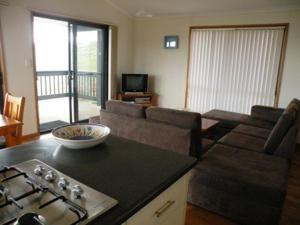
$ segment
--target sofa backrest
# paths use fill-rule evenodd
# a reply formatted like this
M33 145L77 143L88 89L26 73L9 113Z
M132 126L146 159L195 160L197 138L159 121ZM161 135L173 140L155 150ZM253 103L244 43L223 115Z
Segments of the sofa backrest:
M287 159L290 160L292 159L296 146L296 141L295 141L297 134L297 126L295 125L293 125L288 131L286 135L284 137L274 153L274 155L282 157Z
M258 120L267 121L272 123L275 124L283 113L284 109L267 106L259 105L255 105L251 107L251 117Z
M123 102L121 101L111 100L106 102L106 110L110 112L119 114L133 117L138 118L145 118L145 107L141 105Z
M146 119L152 121L170 125L190 130L191 132L191 138L190 155L195 157L200 158L202 154L202 147L201 124L201 114L199 113L180 110L171 109L158 107L150 107L146 109Z
M295 133L297 133L297 121L299 120L300 112L300 104L297 103L295 98L288 105L279 119L272 130L264 146L264 149L267 154L274 154L279 151L282 154L283 149L282 142L287 139L295 143L296 141Z
M147 119L172 125L179 127L190 129L196 129L200 128L201 130L201 114L199 113L185 111L166 108L156 107L150 107L146 109L146 117Z
M294 98L289 104L285 110L286 111L293 111L293 110L295 111L297 115L296 122L298 129L300 126L300 100L299 100L295 98Z
M190 155L191 143L191 130L178 127L163 123L147 120L144 118L138 118L121 114L114 113L106 110L100 110L100 122L110 128L113 135L115 135L132 140L149 145L163 149L174 151L178 153L186 155Z
M111 128L111 133L118 136L133 140L160 148L175 151L182 154L194 156L200 158L202 153L201 126L201 114L191 112L155 107L150 107L145 110L144 106L126 103L118 101L106 101L106 109L102 109L100 112L100 123L106 125Z

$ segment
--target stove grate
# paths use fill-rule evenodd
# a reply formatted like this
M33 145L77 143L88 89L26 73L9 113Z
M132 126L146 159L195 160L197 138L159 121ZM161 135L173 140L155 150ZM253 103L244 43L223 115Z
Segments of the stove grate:
M64 197L64 196L59 194L53 190L47 187L43 187L42 185L38 183L31 177L19 169L15 167L3 167L5 168L0 170L0 174L4 174L4 178L1 180L0 189L0 197L4 197L4 203L0 205L0 209L5 207L9 205L13 205L17 207L22 210L24 207L17 202L31 195L41 192L45 193L49 193L55 197L53 199L39 206L40 209L44 208L48 206L57 201L61 201L65 203L69 207L68 209L77 216L77 220L69 225L77 225L88 217L87 211L78 205ZM4 183L16 178L21 177L22 175L24 178L26 183L32 187L31 191L21 194L20 196L14 197L9 194L9 190L5 189ZM1 224L2 225L10 225L15 223L19 218L14 218ZM9 171L16 172L16 174L8 177L6 175Z

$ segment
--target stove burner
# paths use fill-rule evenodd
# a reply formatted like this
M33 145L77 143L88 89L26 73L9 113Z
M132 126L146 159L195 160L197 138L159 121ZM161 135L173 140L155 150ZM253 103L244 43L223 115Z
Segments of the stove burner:
M31 160L19 164L15 166L9 166L0 168L0 225L46 225L50 224L61 225L73 225L86 224L95 217L104 213L117 204L117 201L73 179L42 162L37 160Z
M6 167L2 170L0 170L0 174L2 173L4 174L9 171L14 171L16 174L5 178L1 180L0 189L0 199L4 197L5 201L0 203L0 209L5 207L9 205L13 205L22 210L23 206L18 201L36 193L47 193L51 194L54 198L39 206L40 209L44 208L57 201L61 201L68 206L69 211L77 216L77 220L70 225L76 225L80 222L84 220L88 217L87 211L78 205L69 200L62 195L47 187L42 186L42 185L37 183L33 178L29 176L24 172L15 167ZM7 225L11 224L16 225L46 225L46 219L42 216L35 213L27 213L19 218L14 218L5 223L0 225ZM11 196L8 189L1 184L22 176L25 180L25 183L30 186L31 186L32 190L22 194L18 196Z
M39 215L35 213L29 213L25 214L18 219L18 221L13 225L45 225L46 223L46 222L45 218L40 215Z

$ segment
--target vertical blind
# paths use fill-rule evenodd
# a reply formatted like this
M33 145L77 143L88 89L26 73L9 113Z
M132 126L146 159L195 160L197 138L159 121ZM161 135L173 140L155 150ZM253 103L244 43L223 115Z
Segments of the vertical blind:
M258 104L271 106L274 105L277 80L284 29L280 27L274 28L256 28L234 29L192 29L191 36L187 99L187 109L203 113L215 108L218 109L244 113L249 113L252 105Z

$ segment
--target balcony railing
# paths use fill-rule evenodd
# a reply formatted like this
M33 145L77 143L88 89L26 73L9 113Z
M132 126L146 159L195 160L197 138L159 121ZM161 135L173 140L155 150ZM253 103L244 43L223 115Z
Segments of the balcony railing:
M69 96L70 91L69 84L69 75L68 71L38 71L37 74L37 91L39 100L49 99ZM86 99L95 100L99 103L100 101L100 94L101 94L100 90L101 84L100 86L101 78L100 80L101 75L100 73L88 72L78 72L77 79L78 86L77 84L78 97ZM71 90L74 88L71 86Z

